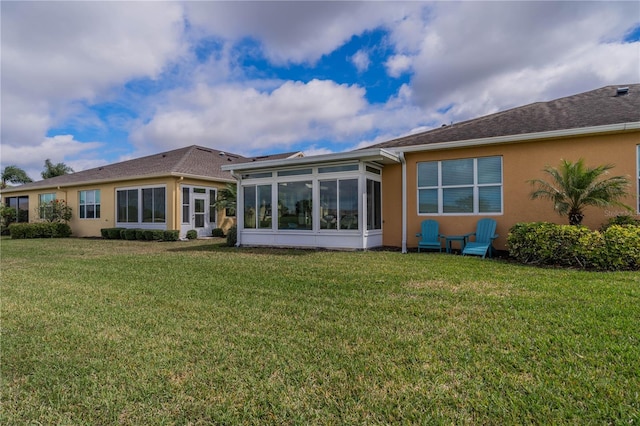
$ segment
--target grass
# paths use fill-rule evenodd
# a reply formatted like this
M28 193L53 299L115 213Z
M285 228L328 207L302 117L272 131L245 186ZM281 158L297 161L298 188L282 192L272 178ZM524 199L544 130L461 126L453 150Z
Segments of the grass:
M1 240L1 393L0 424L180 424L570 424L638 424L640 420L640 278L637 272L605 273L531 268L504 262L440 254L383 252L338 252L226 248L217 240L165 243L73 239L53 240Z

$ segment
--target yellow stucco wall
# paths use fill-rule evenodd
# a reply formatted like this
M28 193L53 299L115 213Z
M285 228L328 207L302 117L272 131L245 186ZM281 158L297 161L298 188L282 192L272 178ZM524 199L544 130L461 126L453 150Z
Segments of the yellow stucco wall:
M171 176L157 178L104 183L92 185L71 186L58 188L40 188L27 191L6 193L2 194L2 203L6 197L29 196L29 222L35 222L39 220L38 216L39 194L54 193L57 199L65 200L72 210L72 218L69 224L75 237L99 237L101 228L116 227L116 210L115 201L117 189L147 186L166 186L166 199L167 203L166 220L166 229L180 229L181 196L180 185L187 185L223 188L226 183L189 178L182 178ZM96 219L79 219L79 192L88 190L100 190L101 197L100 218ZM233 219L224 217L224 210L218 212L218 225L227 229L234 224Z
M562 159L573 161L584 158L588 167L611 163L615 165L610 175L626 175L631 183L628 196L623 203L638 208L637 147L640 143L640 132L572 138L446 150L406 153L407 169L407 222L408 248L417 247L418 238L414 235L419 231L421 220L432 218L439 220L441 233L451 235L462 234L474 231L476 222L483 217L491 217L497 221L497 232L500 236L493 245L498 249L506 249L506 237L510 228L518 222L545 221L563 224L568 223L568 218L557 215L550 201L530 199L531 185L526 181L537 178L547 179L542 170L547 165L557 167ZM417 207L417 162L480 157L486 156L503 156L503 215L419 215ZM396 220L388 221L389 215L400 209L386 204L387 200L396 204L401 187L395 173L388 173L394 176L389 185L384 181L385 203L385 224L393 225L385 228L385 245L401 246L401 224ZM610 217L626 212L619 208L587 208L583 224L596 230Z

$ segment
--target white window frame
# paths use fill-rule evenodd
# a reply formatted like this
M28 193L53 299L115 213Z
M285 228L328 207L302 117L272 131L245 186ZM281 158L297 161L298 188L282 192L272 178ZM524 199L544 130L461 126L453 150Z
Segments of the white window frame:
M46 220L46 213L45 204L49 203L55 200L56 198L56 194L54 193L40 193L42 194L38 194L38 211L39 219L44 220Z
M455 216L502 215L504 211L504 168L502 156L489 156L485 157L479 157L441 160L421 162L416 163L416 208L418 216ZM450 185L444 186L442 183L442 165L443 161L468 160L473 160L473 183L462 185ZM444 212L443 189L454 189L456 188L471 188L473 196L473 212ZM500 184L496 183L480 184L478 177L478 159L483 158L491 158L494 157L500 158ZM479 189L485 187L500 187L500 212L480 212L480 204ZM437 163L438 181L436 186L419 186L420 177L418 165L423 163ZM437 212L420 212L420 190L437 190Z
M271 185L272 191L272 226L268 228L245 228L244 213L237 215L239 228L243 232L252 233L271 232L285 234L291 233L324 234L339 233L366 234L381 234L382 226L378 229L368 229L365 217L368 213L366 201L366 183L367 179L381 182L382 168L372 163L366 162L351 162L323 164L316 166L310 166L272 170L259 170L244 174L240 184L238 199L238 210L244 211L244 191L246 187L265 185ZM320 181L339 180L358 179L358 224L356 229L321 229L319 204L320 196ZM311 229L279 229L278 225L279 205L278 207L279 184L287 182L300 182L302 181L309 182L312 186L312 224ZM381 214L380 222L384 221Z
M151 185L127 187L119 187L115 189L115 214L116 226L121 227L125 227L147 228L151 229L161 227L166 227L167 222L168 202L167 186L164 183L159 185ZM165 217L163 222L143 222L143 200L142 189L155 189L157 188L162 188L165 192L165 201L164 203ZM133 190L137 191L137 222L119 222L118 219L118 191L130 191Z
M98 189L94 189L90 190L78 190L78 217L83 220L91 220L100 219L100 212L97 207L101 206L101 202L95 202L96 196L101 197L100 190ZM93 192L94 194L94 203L86 203L82 204L81 201L82 198L80 194L84 192L84 193ZM86 217L86 205L94 205L94 217ZM81 206L85 206L85 211L84 218L81 214ZM85 195L85 201L86 199L86 193Z

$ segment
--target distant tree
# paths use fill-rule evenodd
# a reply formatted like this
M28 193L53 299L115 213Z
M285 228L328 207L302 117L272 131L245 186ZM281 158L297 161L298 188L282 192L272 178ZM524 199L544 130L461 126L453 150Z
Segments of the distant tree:
M44 170L41 174L43 179L46 179L67 174L75 172L72 168L61 162L56 164L53 164L50 159L45 159Z
M32 179L28 176L24 170L14 165L10 165L5 167L1 174L1 189L6 188L8 183L22 184L32 182Z
M216 201L213 206L218 209L226 209L229 215L235 215L237 204L237 185L234 183L227 183L224 189L219 190L218 195Z
M549 182L538 178L528 182L537 187L530 195L532 199L541 198L551 200L557 213L563 216L568 216L570 225L580 225L584 216L583 211L586 206L594 206L603 207L615 205L629 210L633 209L617 200L626 196L630 181L624 176L603 177L615 166L611 165L603 165L595 167L586 167L583 159L579 159L576 163L562 159L559 169L548 166L542 170L552 178Z

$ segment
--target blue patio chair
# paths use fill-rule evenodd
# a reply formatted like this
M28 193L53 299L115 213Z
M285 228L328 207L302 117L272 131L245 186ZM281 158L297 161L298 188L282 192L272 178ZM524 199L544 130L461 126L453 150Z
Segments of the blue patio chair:
M492 257L493 248L492 246L493 240L497 238L499 234L495 234L496 227L496 223L495 219L485 218L478 221L476 232L466 234L467 241L461 255L476 255L484 257L488 254ZM470 236L475 236L474 241L468 241Z
M421 237L421 238L418 244L418 252L420 252L420 249L436 249L442 252L441 239L443 236L439 234L439 223L434 220L424 220L421 224L421 233L417 233L415 237Z

